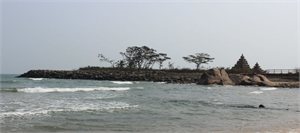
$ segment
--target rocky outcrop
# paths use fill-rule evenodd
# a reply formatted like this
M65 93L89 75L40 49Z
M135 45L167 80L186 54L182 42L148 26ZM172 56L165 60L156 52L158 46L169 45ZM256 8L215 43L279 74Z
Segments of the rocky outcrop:
M253 80L260 86L275 86L275 83L271 81L265 76L260 74L257 74L253 76Z
M255 74L251 76L252 75L235 74L231 74L230 77L235 84L237 85L241 85L254 86L252 85L261 86L275 87L286 88L299 88L300 84L299 81L289 80L289 82L278 82L281 80L286 81L285 79L281 79L278 81L274 82L270 80L267 77L267 76L259 74Z
M205 72L204 73L199 80L197 84L206 85L212 84L225 85L232 85L234 84L227 73L224 69L220 69L216 68L215 69L211 69Z
M259 74L255 74L251 77L247 76L243 76L243 77L240 83L236 83L236 84L243 85L253 85L264 86L268 86L272 87L275 86L275 83L271 81L266 77L263 75Z
M275 86L274 87L289 88L300 88L300 82L299 81L297 82L275 82Z
M235 84L240 85L254 85L251 78L249 76L243 75L245 76L241 76L240 82L236 82Z

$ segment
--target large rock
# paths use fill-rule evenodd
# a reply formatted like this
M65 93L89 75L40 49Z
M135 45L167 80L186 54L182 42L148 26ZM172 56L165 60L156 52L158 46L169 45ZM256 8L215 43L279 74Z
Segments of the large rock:
M242 79L244 76L245 75L237 74L229 74L230 79L234 82L232 83L239 85L237 84L241 83Z
M234 84L230 78L229 77L226 71L223 69L213 68L215 69L211 69L205 72L201 77L198 82L198 84L207 85L211 84L226 85L232 85Z
M243 85L251 85L266 86L271 86L269 87L275 86L275 83L271 81L266 77L264 75L258 74L256 74L251 77L247 76L243 76L240 83L236 83L236 84Z
M253 76L253 79L258 79L254 81L257 82L258 85L263 86L275 86L275 83L271 81L265 76L260 74L257 74Z
M250 78L250 77L245 75L244 77L243 75L239 83L235 83L235 84L242 85L254 85L252 78Z

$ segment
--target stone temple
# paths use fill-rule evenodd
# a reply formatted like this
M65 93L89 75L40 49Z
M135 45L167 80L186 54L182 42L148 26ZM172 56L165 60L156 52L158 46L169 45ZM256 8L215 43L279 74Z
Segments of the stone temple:
M231 71L238 73L251 73L251 69L248 63L243 54L242 54L240 58L234 66L235 67L232 67Z
M256 63L253 68L252 71L254 73L258 73L259 74L264 73L264 69L263 71L258 63Z

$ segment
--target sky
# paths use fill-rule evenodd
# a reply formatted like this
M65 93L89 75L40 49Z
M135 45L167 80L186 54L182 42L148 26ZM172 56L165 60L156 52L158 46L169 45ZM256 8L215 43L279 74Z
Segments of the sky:
M0 36L1 44L1 73L12 74L20 74L32 69L48 69L71 70L86 66L108 66L108 64L100 63L97 57L98 53L102 53L109 58L117 60L122 58L119 52L123 51L130 46L141 46L145 45L167 54L171 57L175 67L184 68L195 68L194 64L186 63L181 57L196 53L207 53L216 59L202 67L232 67L243 53L252 68L257 61L263 69L293 69L299 66L300 53L299 34L299 1L293 0L1 0L1 6Z

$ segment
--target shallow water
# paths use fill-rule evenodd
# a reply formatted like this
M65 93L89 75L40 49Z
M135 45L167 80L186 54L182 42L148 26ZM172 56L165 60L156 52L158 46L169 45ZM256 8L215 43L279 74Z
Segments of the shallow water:
M75 80L20 78L13 78L17 75L1 75L0 104L1 133L4 132L82 132L86 131L93 132L246 132L292 130L300 127L299 89L287 89L256 87L230 86L203 86L191 84L171 84L147 82L138 82ZM266 105L265 109L256 108L261 104Z

